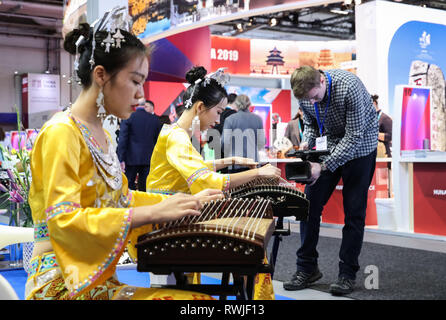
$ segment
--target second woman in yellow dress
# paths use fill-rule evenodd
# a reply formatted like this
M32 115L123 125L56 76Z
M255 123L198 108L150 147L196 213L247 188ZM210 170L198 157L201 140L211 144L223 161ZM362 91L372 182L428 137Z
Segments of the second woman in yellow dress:
M225 158L206 162L194 146L191 140L193 136L199 135L201 131L211 128L219 119L220 114L225 108L227 104L227 93L221 80L223 74L219 71L211 75L206 75L207 71L202 67L194 67L185 75L190 85L183 97L186 108L176 123L169 125L164 125L160 133L151 158L150 172L147 178L146 188L147 192L171 195L180 192L195 194L206 189L217 189L225 191L248 182L258 177L280 177L281 171L276 167L268 164L256 169L257 163L250 159L238 157ZM259 274L256 281L254 299L274 299L270 274ZM253 168L247 171L229 174L222 174L215 172L224 167L235 164L247 166ZM194 274L194 283L199 282L198 276Z

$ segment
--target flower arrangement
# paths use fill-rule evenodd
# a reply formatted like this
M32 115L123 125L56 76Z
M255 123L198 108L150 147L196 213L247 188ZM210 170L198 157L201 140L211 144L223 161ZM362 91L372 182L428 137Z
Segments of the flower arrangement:
M30 157L28 150L24 148L19 148L19 150L13 149L9 150L0 144L1 150L6 163L12 164L6 170L9 181L8 182L9 186L8 187L0 183L0 190L2 193L0 196L0 208L7 208L11 210L11 216L9 224L12 225L26 227L32 227L33 223L30 205L29 206L28 198L31 180ZM21 146L21 137L20 133L22 126L18 111L17 112L17 120L19 135L19 146Z

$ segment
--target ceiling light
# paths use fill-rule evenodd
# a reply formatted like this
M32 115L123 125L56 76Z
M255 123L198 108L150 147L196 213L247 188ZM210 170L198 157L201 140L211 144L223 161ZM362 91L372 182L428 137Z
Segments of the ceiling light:
M333 10L330 10L330 12L338 14L346 15L350 13L349 12L335 9L331 9Z
M277 20L276 18L271 18L269 22L269 25L272 27L276 26L278 21Z

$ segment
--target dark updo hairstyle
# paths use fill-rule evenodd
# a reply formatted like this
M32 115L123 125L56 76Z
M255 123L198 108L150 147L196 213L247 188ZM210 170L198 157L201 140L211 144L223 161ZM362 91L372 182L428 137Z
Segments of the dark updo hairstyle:
M228 104L230 104L234 103L235 99L236 101L237 96L238 95L234 93L230 93L228 96Z
M92 51L93 29L86 23L81 23L78 29L75 29L67 34L64 41L64 49L71 54L80 53L79 64L77 74L83 87L88 88L92 84L91 73L95 66L99 65L103 66L108 73L112 74L112 77L125 67L128 62L138 54L148 57L151 50L144 45L137 37L126 31L120 29L121 34L124 36L125 42L121 42L121 48L110 48L110 52L105 52L105 47L101 46L102 41L108 36L108 31L96 31L95 36L94 65L90 66L90 62ZM85 38L80 43L76 53L76 43L81 35Z
M191 101L193 106L196 101L202 101L206 108L210 109L215 106L222 101L223 98L227 98L228 96L225 88L218 83L215 79L211 78L209 83L205 86L203 80L195 86L195 82L200 79L204 80L208 70L201 66L196 66L198 67L194 67L186 73L186 80L191 84L186 91L183 96L183 101L185 102L189 100L192 94L193 94Z

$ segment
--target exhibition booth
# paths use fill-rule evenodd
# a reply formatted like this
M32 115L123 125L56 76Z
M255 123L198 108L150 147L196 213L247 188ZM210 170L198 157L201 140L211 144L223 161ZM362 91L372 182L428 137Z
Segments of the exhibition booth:
M380 95L380 108L393 118L393 158L378 158L374 177L369 192L366 226L374 229L408 233L446 236L446 216L441 209L445 200L445 180L441 177L446 159L446 119L443 69L445 49L440 34L446 31L446 26L442 24L446 15L443 11L381 1L367 2L356 7L356 41L292 41L238 38L211 35L208 25L255 14L305 7L308 1L286 2L280 6L253 5L247 8L236 3L222 11L207 3L197 8L198 14L190 15L187 10L176 12L170 17L162 12L166 9L159 3L158 19L142 14L146 8L139 2L128 0L93 6L81 0L79 6L66 11L66 29L84 15L91 20L109 7L124 1L135 20L133 30L143 42L153 48L150 72L144 87L146 98L155 102L155 114L167 116L173 122L177 116L174 108L183 103L182 96L187 88L184 78L184 73L194 65L203 65L210 73L222 67L231 75L231 81L226 87L228 93L247 94L252 100L251 111L262 117L267 139L266 147L268 157L274 157L273 141L283 136L287 124L298 111L298 103L290 91L289 77L293 70L300 65L311 65L322 70L335 68L347 70L357 74L363 81L370 93ZM17 136L22 135L22 147L30 146L38 130L50 116L61 109L61 83L68 80L57 75L29 73L21 76L21 119L26 131L19 133L15 131L7 132L6 147L18 148ZM343 225L342 180L327 205L322 218L322 223ZM116 132L119 128L119 120L109 117L103 124L116 143ZM424 89L422 94L405 94L411 90ZM2 120L12 122L4 112ZM418 102L410 102L415 98Z
M63 37L81 22L91 23L115 6L126 6L132 20L132 32L151 50L147 80L141 79L145 99L154 102L154 112L166 124L179 120L178 107L185 105L183 95L189 87L184 75L194 66L203 66L209 74L223 68L231 79L224 85L227 92L250 97L249 111L260 117L265 131L265 146L259 153L259 165L270 163L280 168L283 180L270 189L261 184L262 193L251 199L233 196L227 179L224 205L204 204L204 214L158 225L136 239L122 236L134 228L132 213L140 211L129 209L118 241L102 265L85 282L98 280L103 269L115 273L118 281L129 286L121 292L131 298L133 287L169 288L190 290L211 288L210 295L225 300L233 295L236 300L256 300L254 287L261 281L275 287L270 293L276 300L337 299L328 288L339 277L337 265L345 241L343 182L341 178L323 209L317 243L318 270L324 275L323 281L302 290L288 289L284 286L295 270L297 244L304 242L303 218L288 214L308 209L309 203L303 193L307 185L287 176L287 165L300 160L281 150L288 125L299 112L299 102L291 91L290 77L295 69L306 64L320 70L342 69L359 76L370 94L379 96L379 108L392 119L391 158L379 153L368 194L364 234L360 229L363 240L354 294L340 297L360 300L443 297L445 292L441 281L446 239L446 86L444 74L446 67L446 11L388 1L348 1L355 11L355 40L329 40L296 41L240 37L213 33L210 25L242 19L270 14L342 2L338 0L228 0L222 1L130 0L64 1ZM10 97L4 98L8 107L0 110L0 126L6 128L4 141L0 143L0 226L0 271L7 271L0 275L0 298L25 299L25 281L37 268L31 257L40 239L50 240L48 222L57 215L66 220L71 210L57 212L34 224L27 196L31 180L30 157L34 142L42 127L55 113L65 110L75 101L81 91L80 80L75 74L76 59L60 48L56 55L60 62L59 75L24 67L12 73L15 106L10 106ZM221 139L209 130L202 133L200 152L205 160L218 159L221 152ZM141 193L125 194L120 186L115 190L120 202L94 203L95 208L128 208L142 197ZM107 146L117 149L122 119L107 114L102 124L112 144ZM242 237L249 231L245 239L239 241L230 222L249 219L256 222L244 225ZM39 267L62 268L62 258L53 254L38 263ZM224 232L217 221L212 227L199 217L215 214L215 220L230 220ZM99 195L95 170L94 177L84 184ZM138 241L136 259L124 240ZM264 236L257 231L264 227L262 219L269 221ZM249 215L257 205L261 208L252 219ZM219 291L231 286L236 288L229 294ZM81 263L92 254L81 252ZM90 207L79 200L73 207ZM120 178L119 163L119 159L113 163ZM255 249L257 267L250 259ZM154 189L157 197L166 190ZM240 205L239 199L255 202ZM275 215L280 208L287 213ZM288 145L287 151L299 149ZM106 190L101 201L109 197ZM58 243L51 237L51 246ZM111 291L103 294L115 297ZM144 262L149 255L153 260Z

